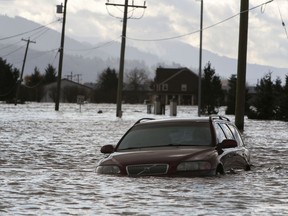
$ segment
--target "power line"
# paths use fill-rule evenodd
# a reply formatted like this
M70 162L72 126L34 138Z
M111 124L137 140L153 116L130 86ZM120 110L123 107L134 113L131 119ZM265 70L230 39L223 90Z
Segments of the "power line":
M41 54L37 53L37 56L34 57L30 55L30 58L27 60L25 61L29 62L33 60L49 54L49 53L53 53L53 52L57 51L55 57L53 57L53 61L52 60L49 62L53 62L54 65L54 63L58 54L58 48L57 48L50 50L46 51L42 51ZM18 64L24 60L22 59L23 60L18 60L13 63ZM22 46L15 51L13 52L15 52L23 48L26 45L24 45ZM4 55L7 56L9 55Z
M32 89L37 87L40 86L43 81L44 81L45 77L46 76L42 76L41 80L33 86L29 86L25 84L22 85L29 89Z
M36 31L43 28L47 27L47 26L59 21L61 19L58 19L54 21L44 26L44 25L41 26L31 30L21 33L15 35L9 36L2 38L0 38L0 42L2 40L6 40L20 36Z
M0 52L2 50L4 50L11 47L16 45L17 44L21 42L22 41L18 41L18 42L4 46L5 47L0 48Z
M287 29L285 25L285 23L283 19L279 4L278 5L278 1L276 1L277 4L280 17L282 26L283 26L287 39L288 39L288 34Z
M127 19L140 19L144 16L145 12L145 10L143 10L141 15L138 17L133 17L134 13L135 10L139 8L146 9L146 1L144 1L144 5L143 6L137 5L134 4L134 0L132 2L132 4L127 5L129 9L130 7L132 8L129 12L127 9L127 14L132 14L128 17L127 15ZM108 6L113 6L117 8L121 13L124 13L124 11L119 8L124 6L122 5L124 4L111 3L107 0L106 6L106 10L109 15L117 19L121 19L122 21L123 17L118 17L114 15L109 11Z
M97 46L85 49L71 49L65 48L66 50L73 51L77 51L82 52L89 51L97 49L108 46L109 45L117 41L117 39L121 38L121 36L117 37L119 38L110 41L104 42L100 44Z
M44 34L50 30L49 28L44 28L44 29L38 32L36 32L36 33L31 35L30 37L34 36L33 39L35 40L39 38L44 35Z
M126 35L126 38L131 40L138 41L144 41L148 42L163 41L170 40L184 37L192 35L200 32L201 31L200 29L198 30L184 34L176 36L168 37L164 38L152 39L143 39L128 37ZM264 5L268 4L274 1L275 0L270 0L266 2L258 5L249 9L236 14L229 17L216 23L209 26L203 28L202 31L207 30L214 27L219 25L232 19L238 16L242 13L246 13L250 11L258 8L263 6Z
M2 55L2 59L4 57L6 57L20 50L24 47L26 46L24 45L12 51L5 55Z
M18 84L15 97L15 105L17 105L18 96L19 94L20 86L21 84L24 71L26 59L28 51L29 45L31 43L36 43L35 41L31 41L29 38L28 40L22 39L22 40L27 42L26 49L23 62L21 73L20 78L18 82Z
M35 33L30 35L29 38L32 38L32 36L34 41L35 40L39 38L43 35L48 31L51 29L45 27L43 30L41 27L40 31L35 32ZM2 57L6 57L22 49L25 45L24 45L20 47L19 47L14 50L9 52L9 53L2 55ZM16 43L5 46L0 49L0 50L4 50L10 47L14 46L19 43L23 41L24 40L21 40L17 42ZM39 30L38 28L37 30ZM33 37L34 35L35 37Z
M73 74L72 70L70 75L66 75L67 79L72 81L75 82L74 79L76 76L77 83L80 83L80 80L82 80L82 74Z
M50 53L51 51L51 53L55 51L57 51L57 55L58 53L58 48L57 48L50 50L46 51L42 51L41 54L37 53L37 56L33 57L30 57L29 61L31 61L38 58L42 58L41 57L46 55Z
M125 0L125 3L123 4L119 4L109 3L109 0L108 1L106 4L106 5L115 6L119 6L124 7L123 22L121 40L120 60L119 67L118 83L117 92L117 101L116 116L121 118L122 116L122 112L121 108L122 104L122 98L123 78L124 68L125 56L126 36L127 18L128 20L127 12L128 14L128 8L141 8L146 9L146 3L145 1L143 6L134 5L134 1L132 1L132 4L129 4L129 0Z

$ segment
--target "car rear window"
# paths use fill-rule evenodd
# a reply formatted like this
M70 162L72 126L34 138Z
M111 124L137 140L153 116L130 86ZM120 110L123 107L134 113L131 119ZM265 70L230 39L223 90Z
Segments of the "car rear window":
M121 150L135 148L142 148L168 146L211 146L211 135L210 128L208 123L198 123L200 124L170 125L161 125L146 127L135 127L123 138L118 146L118 150Z

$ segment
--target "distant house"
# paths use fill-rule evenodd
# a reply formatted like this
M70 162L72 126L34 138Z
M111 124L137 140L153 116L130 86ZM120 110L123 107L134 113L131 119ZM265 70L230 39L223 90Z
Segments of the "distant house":
M80 95L84 96L85 100L87 101L91 101L93 96L93 88L77 83L67 79L63 79L62 78L61 83L60 102L75 103L77 102L77 96ZM57 82L53 82L55 83L51 83L44 86L44 95L41 100L41 102L55 102L56 95L57 91Z
M175 99L179 105L193 105L197 104L198 84L199 80L197 75L192 71L187 68L157 68L154 83L154 88L155 96L154 94L155 99L161 100L162 103L169 104L170 99Z

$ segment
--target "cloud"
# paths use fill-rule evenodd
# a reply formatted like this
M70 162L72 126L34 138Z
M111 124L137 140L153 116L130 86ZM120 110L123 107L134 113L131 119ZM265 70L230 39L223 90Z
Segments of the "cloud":
M147 0L147 10L139 9L129 10L129 14L135 17L141 17L144 12L144 16L140 19L129 19L127 29L127 36L136 39L154 40L156 41L147 41L127 40L128 45L132 45L143 50L150 50L161 54L161 48L162 44L157 39L171 38L191 33L191 34L172 40L179 40L190 44L197 47L199 46L199 37L200 7L200 1L192 0L183 0L179 1L171 0ZM288 0L275 0L261 7L257 6L267 2L266 0L250 0L250 8L256 7L255 9L249 11L249 31L248 54L248 61L252 63L263 64L280 67L288 68L288 37L282 24L282 19L288 28ZM104 41L113 40L121 35L122 29L121 17L123 14L123 7L106 6L104 0L68 0L67 11L67 35L77 38L89 38L89 41L95 44ZM237 58L238 50L239 20L239 16L235 16L240 12L240 0L224 0L220 1L210 0L204 0L204 14L203 27L214 26L203 31L203 48L211 51L223 56ZM1 2L1 13L10 16L22 16L26 18L45 25L50 22L62 16L56 13L56 5L65 1L57 0L43 0L39 1L23 0L14 0ZM125 0L109 0L116 3L123 4ZM138 5L143 5L143 1L139 0L133 2ZM55 28L60 31L60 25L52 28ZM232 18L222 23L221 22L231 17Z

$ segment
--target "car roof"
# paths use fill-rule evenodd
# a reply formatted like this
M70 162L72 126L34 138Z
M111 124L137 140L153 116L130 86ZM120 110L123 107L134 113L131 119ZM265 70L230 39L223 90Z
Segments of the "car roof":
M198 123L202 122L202 123L206 122L207 123L209 122L209 118L174 118L169 118L167 119L141 119L137 121L134 125L134 126L139 125L145 126L152 125L160 125L173 124L190 123Z
M191 123L207 123L211 121L226 121L230 122L230 121L227 117L216 115L209 115L211 116L202 117L184 118L166 118L162 119L146 118L139 119L139 120L135 122L134 126L139 125L159 125L172 124Z

